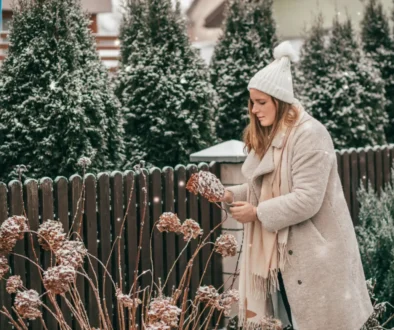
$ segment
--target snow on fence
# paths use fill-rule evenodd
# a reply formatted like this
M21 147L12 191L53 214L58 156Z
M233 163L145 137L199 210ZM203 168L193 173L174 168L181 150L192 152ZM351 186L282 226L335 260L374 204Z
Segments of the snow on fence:
M116 71L119 63L120 55L120 42L117 35L109 35L93 34L96 39L96 48L101 59L104 65L112 72ZM7 54L9 46L8 33L9 32L5 31L0 33L1 38L0 41L0 62L4 60Z
M125 266L122 279L123 287L129 290L135 267L138 243L138 236L141 217L140 213L144 200L143 189L147 191L148 201L142 245L141 270L151 269L149 248L151 231L154 223L163 212L176 212L181 222L190 217L199 222L205 234L221 221L221 210L204 198L193 194L186 190L186 183L192 174L201 170L210 171L219 177L220 166L214 162L201 164L178 165L174 168L166 166L161 170L157 168L145 172L147 185L145 187L143 176L132 171L105 173L100 173L97 177L92 174L85 175L85 185L86 189L84 213L81 233L85 244L90 253L102 261L106 261L110 253L111 243L120 232L121 223L118 219L123 219L132 186L134 188L130 207L122 237L123 246L120 252L121 264ZM77 204L81 192L83 179L78 174L69 178L57 177L54 181L48 177L37 180L27 179L22 185L18 180L11 181L8 185L0 182L0 224L11 215L21 215L23 207L22 199L32 230L37 230L39 223L49 219L60 220L67 232L78 209ZM171 233L161 233L156 229L153 233L152 245L153 259L156 280L160 277L163 283L166 276L185 244L182 236ZM207 263L207 269L202 285L214 285L217 289L223 284L222 275L222 259L219 253L214 253L208 263L213 244L208 244L201 250L199 262L194 262L190 294L194 295L199 285L200 278ZM26 287L34 289L42 293L41 281L37 269L24 259L10 255L10 264L15 273L19 275ZM93 292L85 279L78 275L77 286L91 321L97 319L97 309ZM175 270L171 273L165 293L178 283L189 259L186 254L182 254ZM111 281L107 280L105 289L107 300L107 307L116 324L113 302L114 292ZM90 278L94 279L92 267L98 276L99 285L101 289L103 270L93 258L90 267L86 261L84 267ZM30 241L18 241L14 252L34 259L33 251L30 247ZM10 295L5 291L5 281L0 281L0 304L9 308L11 303ZM119 283L119 274L116 270L118 251L117 244L109 267L115 281ZM49 253L35 246L35 250L40 252L41 262L45 270L51 263ZM76 329L76 325L67 306L63 304L61 308L71 328ZM56 320L44 310L44 318L49 329L57 329ZM141 277L141 289L151 284L150 272ZM8 329L9 325L4 316L0 313L0 329ZM188 249L188 255L195 250L197 244L196 240L192 240ZM32 329L42 329L41 322L31 322ZM220 229L211 234L211 242L220 235Z

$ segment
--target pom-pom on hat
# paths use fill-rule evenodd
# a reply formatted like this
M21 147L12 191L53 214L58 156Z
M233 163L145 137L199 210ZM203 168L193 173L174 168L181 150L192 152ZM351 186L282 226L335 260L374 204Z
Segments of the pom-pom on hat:
M297 58L297 54L289 41L284 41L274 48L273 53L275 60L256 73L249 82L248 87L248 91L252 88L259 90L276 98L291 104L295 101L294 96L292 78L290 67L290 63Z

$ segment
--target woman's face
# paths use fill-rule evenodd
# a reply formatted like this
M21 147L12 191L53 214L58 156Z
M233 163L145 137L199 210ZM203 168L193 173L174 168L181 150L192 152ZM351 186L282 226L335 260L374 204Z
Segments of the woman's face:
M253 103L252 114L256 116L256 118L262 126L269 126L273 124L275 119L276 113L276 105L270 96L267 94L258 90L250 88L250 98Z

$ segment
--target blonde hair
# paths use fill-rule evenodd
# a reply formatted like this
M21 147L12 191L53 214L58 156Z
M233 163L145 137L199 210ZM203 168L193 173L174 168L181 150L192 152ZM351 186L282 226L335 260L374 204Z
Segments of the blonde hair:
M271 143L273 138L281 125L289 126L293 127L293 125L297 120L299 116L299 111L291 104L278 99L272 96L270 96L276 107L276 114L274 122L271 126L261 126L255 115L252 112L254 103L249 97L248 108L250 122L243 131L243 140L245 144L244 152L246 148L248 153L253 149L258 156L262 159Z

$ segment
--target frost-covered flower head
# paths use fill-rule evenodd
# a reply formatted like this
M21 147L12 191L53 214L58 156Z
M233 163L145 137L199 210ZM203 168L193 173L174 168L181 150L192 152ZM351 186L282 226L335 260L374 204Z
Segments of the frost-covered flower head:
M6 290L9 294L14 293L16 293L18 289L23 288L23 283L20 276L18 275L14 275L9 277L6 283Z
M225 192L225 188L221 182L212 172L200 170L199 172L192 174L188 181L186 185L186 189L193 193L197 195L199 193L211 202L216 202L220 201Z
M0 228L0 252L6 253L11 252L15 245L17 241L24 238L24 234L28 229L27 223L27 219L23 216L12 216L3 222Z
M71 266L59 265L57 266L51 267L44 271L43 278L43 282L45 289L54 294L62 294L68 292L70 288L70 284L74 282L76 277L76 270Z
M62 223L60 221L48 220L40 224L38 231L39 236L38 237L38 241L44 250L57 250L62 244L66 237L66 235L64 232Z
M14 305L17 312L22 318L33 320L42 316L41 312L38 307L42 304L40 300L38 292L34 290L28 290L26 291L21 291L16 294Z

